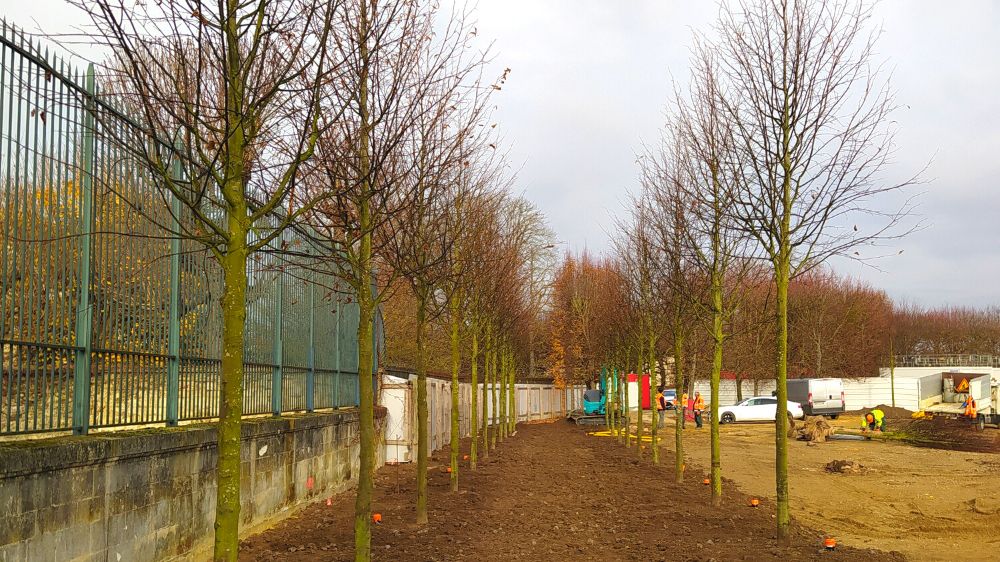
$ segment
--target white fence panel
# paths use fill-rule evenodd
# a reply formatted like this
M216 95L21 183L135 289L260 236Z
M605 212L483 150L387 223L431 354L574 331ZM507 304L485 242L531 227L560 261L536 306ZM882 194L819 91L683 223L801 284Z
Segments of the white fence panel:
M874 377L855 380L843 380L846 410L858 410L873 407L879 405L892 405L893 386L890 378ZM896 406L915 411L919 409L919 400L918 378L895 378L895 396Z
M386 462L410 462L416 459L416 376L412 375L407 379L387 375L382 384L382 401L389 411L386 427ZM515 387L515 413L519 422L553 419L565 416L568 411L582 406L583 386L560 389L550 385L517 383ZM451 381L428 377L428 422L429 444L432 451L442 448L450 444ZM473 389L471 383L459 383L459 424L461 437L468 437L471 433L471 393L476 392L479 399L479 408L485 408L490 426L494 425L493 403L490 389L484 394L480 385ZM482 414L481 409L475 421L480 422ZM498 401L499 408L499 386L496 386Z

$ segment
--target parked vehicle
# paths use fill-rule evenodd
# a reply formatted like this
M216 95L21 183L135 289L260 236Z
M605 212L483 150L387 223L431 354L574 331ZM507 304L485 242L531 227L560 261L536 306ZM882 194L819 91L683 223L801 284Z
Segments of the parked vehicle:
M671 389L667 389L663 391L663 395L666 400L666 409L669 410L676 409L678 400L676 390Z
M805 415L822 415L835 419L846 410L842 380L838 378L812 378L810 379L789 379L787 382L788 400L801 403Z
M777 399L769 396L759 396L745 399L737 404L730 406L719 406L719 420L721 424L749 421L772 421L776 420ZM804 415L802 406L798 402L787 401L787 412L795 419L801 419Z

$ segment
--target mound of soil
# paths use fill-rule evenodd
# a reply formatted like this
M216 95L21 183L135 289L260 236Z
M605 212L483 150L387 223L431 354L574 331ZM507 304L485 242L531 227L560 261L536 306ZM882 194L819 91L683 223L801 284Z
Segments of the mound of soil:
M936 416L929 419L912 420L901 430L904 435L904 440L916 445L920 446L962 451L996 453L1000 452L1000 430L989 428L979 432L971 421L964 419L958 419L941 416Z
M615 438L588 435L586 429L562 423L518 426L518 435L502 444L474 473L462 462L460 493L449 492L448 475L437 469L446 463L446 451L434 455L429 472L430 523L424 527L413 525L415 484L413 465L387 466L378 471L374 505L384 522L373 529L372 548L374 560L523 560L527 561L608 560L904 560L901 554L841 547L834 553L822 550L823 532L792 523L792 545L781 550L775 546L774 504L765 498L756 509L731 481L724 480L723 508L710 506L710 488L701 483L704 473L688 465L685 483L675 484L671 459L664 449L664 464L656 466L616 442ZM240 561L328 561L353 559L353 492L334 497L332 507L321 501L268 531L241 543Z
M881 409L885 415L886 419L895 421L904 420L911 420L914 412L904 408L882 404L877 406L860 410L847 411L842 415L849 417L855 416L861 418L868 412L875 409Z
M893 420L903 420L901 419L909 420L914 412L904 408L881 404L872 409L881 409L887 418ZM862 412L862 416L866 410Z

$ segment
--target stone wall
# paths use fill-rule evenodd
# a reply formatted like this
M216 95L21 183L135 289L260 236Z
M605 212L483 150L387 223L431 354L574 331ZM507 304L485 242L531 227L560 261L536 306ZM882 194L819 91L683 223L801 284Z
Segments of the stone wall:
M214 425L200 425L7 443L0 447L0 561L102 561L203 560L211 557L216 491L216 431ZM355 409L338 412L245 420L243 426L241 534L245 535L292 514L298 506L354 487L358 469L358 417Z

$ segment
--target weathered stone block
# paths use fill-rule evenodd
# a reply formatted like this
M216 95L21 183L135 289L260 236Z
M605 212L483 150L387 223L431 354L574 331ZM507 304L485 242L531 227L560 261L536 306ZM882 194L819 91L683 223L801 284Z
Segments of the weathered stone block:
M0 544L9 544L24 541L32 538L36 533L36 525L37 511L6 513L0 520Z

